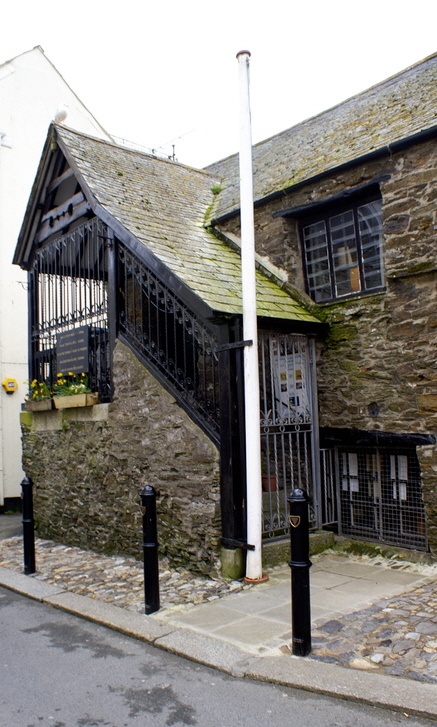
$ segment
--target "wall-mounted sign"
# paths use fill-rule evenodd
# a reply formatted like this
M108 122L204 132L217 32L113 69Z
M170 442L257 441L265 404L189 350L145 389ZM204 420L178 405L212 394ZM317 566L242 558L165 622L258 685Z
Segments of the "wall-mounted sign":
M293 342L278 337L271 340L271 356L275 390L276 408L276 414L283 419L287 419L291 422L311 422L311 416L308 385L308 358L306 350L295 350Z
M78 328L58 334L56 345L57 367L57 373L62 373L66 374L69 372L76 374L85 373L89 372L89 326L83 326Z

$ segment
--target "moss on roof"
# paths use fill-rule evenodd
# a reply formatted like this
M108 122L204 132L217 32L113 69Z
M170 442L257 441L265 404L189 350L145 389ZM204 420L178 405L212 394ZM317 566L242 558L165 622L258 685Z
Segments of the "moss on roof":
M217 192L217 176L115 144L90 137L60 126L55 128L60 143L82 183L97 203L119 222L124 229L148 249L181 281L215 312L234 314L242 314L241 275L241 256L205 228L205 219L220 196ZM276 284L257 271L257 311L260 316L315 323L317 319Z
M365 155L435 126L437 122L437 53L430 57L360 94L355 96L332 108L254 146L253 150L254 196L258 200L346 164ZM223 190L219 196L215 214L217 219L236 211L239 207L239 179L238 156L234 155L207 167L205 171L219 176L222 181Z

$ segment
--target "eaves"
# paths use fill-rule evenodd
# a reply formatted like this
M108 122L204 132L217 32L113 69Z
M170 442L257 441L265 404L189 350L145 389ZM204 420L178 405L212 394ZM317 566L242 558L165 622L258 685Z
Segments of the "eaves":
M322 172L260 198L254 200L254 208L259 207L286 196L291 193L311 184L314 184L324 179L343 172L355 167L386 156L391 156L396 153L417 144L425 142L437 136L437 125L398 140L360 156L354 158L334 167L328 168ZM235 207L230 211L210 221L211 226L217 225L235 217L239 213L240 207Z

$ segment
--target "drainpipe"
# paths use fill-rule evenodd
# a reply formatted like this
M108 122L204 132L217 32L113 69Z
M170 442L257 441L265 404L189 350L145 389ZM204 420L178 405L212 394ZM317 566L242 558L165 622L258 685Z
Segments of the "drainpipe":
M254 206L253 193L252 149L249 86L250 51L240 51L237 55L239 65L240 137L239 163L240 167L240 193L242 284L244 356L245 428L246 442L246 473L247 541L249 546L246 564L246 581L255 582L263 580L261 539L262 535L262 508L259 380L256 301L255 272Z

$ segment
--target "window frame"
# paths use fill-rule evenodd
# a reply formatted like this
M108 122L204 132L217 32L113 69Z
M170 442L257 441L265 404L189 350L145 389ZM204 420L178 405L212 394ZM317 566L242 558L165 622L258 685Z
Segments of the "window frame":
M383 250L382 200L380 192L375 191L371 194L351 196L346 200L335 202L331 201L318 205L308 214L299 218L299 233L301 244L306 291L315 302L319 304L329 303L336 300L342 300L363 295L372 294L385 291ZM371 247L377 247L377 255L379 262L377 269L381 283L370 287L366 287L366 279L369 275L365 270L366 257L363 253L364 245L360 228L359 209L375 202L379 202L381 221L379 243L375 242L371 243ZM322 234L325 238L326 256L319 259L327 261L326 271L329 275L326 288L329 285L329 296L317 298L318 287L310 283L312 276L316 281L316 275L312 274L310 270L311 262L308 258L308 247L305 241L305 229L318 224L323 226ZM334 245L332 238L332 222L335 218L352 212L352 220L349 225L353 224L356 259L352 264L336 267ZM353 286L353 277L357 289L339 293L338 288L341 283L339 273L351 270L349 284Z

